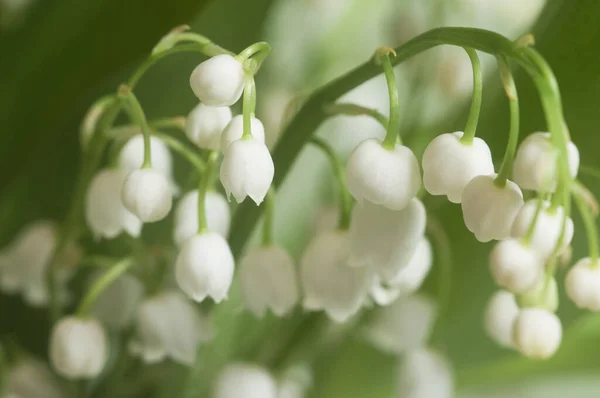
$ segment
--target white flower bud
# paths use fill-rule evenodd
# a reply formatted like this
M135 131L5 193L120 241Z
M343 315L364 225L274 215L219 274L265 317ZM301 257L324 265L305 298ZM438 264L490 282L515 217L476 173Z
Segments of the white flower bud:
M232 282L234 270L234 259L227 241L219 234L212 232L199 235L195 235L184 242L178 255L175 266L175 277L180 288L191 298L196 301L201 302L208 296L218 303L227 298L228 291Z
M519 313L519 307L513 294L503 290L495 292L488 303L485 311L484 324L485 331L492 340L503 347L510 348L514 348L513 335L513 330L515 321Z
M440 354L430 349L423 348L419 348L407 353L400 363L397 380L399 397L416 398L452 398L454 395L454 376L451 363L444 357Z
M545 310L536 308L528 308L522 310L519 314L515 322L514 329L514 336L517 349L525 356L534 359L548 359L556 352L560 344L562 337L562 327L559 319L555 314Z
M517 151L513 168L513 174L515 182L523 189L535 190L545 192L552 192L556 189L558 158L558 149L553 146L550 133L544 133L536 132L526 137L520 145ZM580 158L578 149L572 142L568 142L567 147L567 151L569 170L572 177L577 175L579 166Z
M347 231L335 230L322 233L313 238L302 257L300 265L301 280L304 293L304 307L309 310L324 310L335 322L343 322L359 310L367 297L368 293L373 281L372 271L367 267L349 267L348 260L350 245Z
M419 242L413 255L407 266L400 270L388 283L397 288L404 294L411 294L419 289L430 271L433 263L433 254L431 244L427 238L423 237Z
M3 254L0 266L0 288L7 293L21 293L28 304L37 307L45 305L48 301L47 283L46 279L47 268L51 263L57 241L57 225L53 222L45 220L39 220L28 225L21 231ZM73 242L69 242L56 260L56 279L58 286L58 296L61 301L65 301L67 294L66 284L72 275L74 267L79 261L81 257L80 247Z
M244 88L244 72L243 65L231 55L225 54L221 54L213 57L199 64L193 71L190 77L190 85L194 93L200 101L209 106L230 106L237 102L241 96Z
M93 316L110 329L119 330L124 329L130 325L137 307L144 293L144 289L141 282L131 275L123 274L116 279L101 292L96 299L93 305L92 312ZM103 273L97 272L91 279L92 283L98 279Z
M555 279L546 280L544 277L533 288L518 296L518 301L521 308L539 308L554 312L558 309L559 303L558 287Z
M565 285L567 294L572 301L580 308L585 308L596 312L600 311L600 269L597 265L593 264L592 259L588 257L580 260L571 268L567 275Z
M137 310L136 319L136 335L129 347L130 351L141 358L145 363L156 363L168 357L174 361L189 366L193 365L196 360L197 350L200 343L211 339L213 335L212 326L209 319L201 316L194 306L178 292L173 290L163 292L155 296L147 298L142 302Z
M346 170L346 178L349 191L356 199L361 206L365 200L396 210L400 210L407 206L419 191L421 184L421 178L418 161L410 149L399 144L392 150L388 150L382 147L380 139L367 139L359 144L350 156Z
M70 316L58 321L53 328L50 339L49 355L51 364L60 375L69 379L88 378L93 378L99 375L107 362L108 354L108 340L106 334L99 321L92 318L82 319Z
M422 202L417 199L412 199L406 207L401 210L392 210L383 206L364 201L362 206L354 206L349 234L350 244L350 266L368 266L374 268L383 281L387 282L394 278L400 270L408 265L424 233L426 224L426 212Z
M240 139L230 144L225 152L222 164L220 170L220 179L226 191L228 199L233 194L237 202L240 203L248 196L258 205L263 201L271 185L274 174L274 164L268 149L262 141L253 138L248 140Z
M126 209L121 199L121 193L123 185L127 175L125 171L106 169L98 172L94 177L91 182L87 192L85 214L87 224L93 234L97 238L103 237L109 239L114 238L124 231L134 237L139 237L141 232L142 225L142 221Z
M514 293L523 293L533 288L537 283L541 281L543 274L543 264L542 260L530 246L524 245L522 241L514 239L509 239L497 243L490 254L490 270L493 277L498 285Z
M220 148L221 138L222 133L225 128L232 119L232 113L229 107L213 107L200 103L188 115L186 121L185 129L187 137L195 144L201 148L216 150Z
M468 182L476 176L494 174L494 168L491 152L485 141L476 136L470 145L463 144L460 140L465 133L459 131L451 134L442 134L433 139L424 151L422 160L424 188L432 195L447 195L449 202L460 203L463 191Z
M4 393L3 397L8 398L63 398L68 396L59 380L44 363L31 357L19 357L16 364L8 370L5 381L6 381Z
M267 309L271 309L274 314L281 317L292 310L299 298L298 284L293 260L286 251L279 247L272 246L251 248L241 260L239 267L239 274L243 299L246 307L258 316L263 316Z
M138 127L134 127L135 131L139 132L138 134L129 139L119 154L118 165L119 169L126 171L126 175L141 168L143 164L144 156L144 141L142 133ZM150 139L151 149L151 153L152 169L163 175L168 181L174 193L178 192L178 188L173 178L172 156L167 145L163 141L153 135Z
M259 366L241 363L234 363L226 366L217 378L212 398L278 398L277 393L278 389L276 380L267 370Z
M198 191L194 190L189 192L181 198L175 209L173 239L177 246L179 247L189 238L197 233L198 229ZM219 193L215 192L207 192L205 199L205 212L207 227L209 231L218 233L224 237L228 235L231 217L229 204L225 198Z
M366 337L371 344L383 351L395 354L401 354L407 351L420 348L426 344L432 331L437 316L437 303L432 299L424 295L416 294L411 296L403 297L387 307L376 308L372 321L366 326Z
M231 143L242 138L243 132L243 115L236 115L224 129L220 141L220 147L223 152L225 152ZM265 141L265 132L264 127L261 121L255 117L251 117L251 129L252 137L257 140L264 143Z
M478 176L472 179L464 189L461 201L464 220L467 227L480 242L487 242L493 239L499 240L508 238L511 232L511 228L515 218L523 205L523 198L522 193L518 186L507 179L505 187L497 187L494 182L496 174L485 176Z
M542 208L537 218L531 239L531 245L542 258L548 258L553 252L561 234L563 222L564 209L561 205L553 212L549 212L550 202L544 201ZM511 233L514 238L523 238L527 233L531 224L534 220L537 206L537 200L533 199L526 202L516 217L512 227ZM572 219L568 216L565 226L565 231L561 246L563 248L569 245L573 239L574 227Z
M142 221L147 223L154 222L164 219L171 210L172 202L172 191L167 180L163 175L152 169L139 169L130 173L125 180L121 193L121 198L125 207Z

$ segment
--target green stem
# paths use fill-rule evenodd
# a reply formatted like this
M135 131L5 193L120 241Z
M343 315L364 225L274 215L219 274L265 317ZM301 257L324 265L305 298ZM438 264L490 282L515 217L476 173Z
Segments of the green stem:
M122 85L119 89L119 96L124 102L124 108L127 112L133 123L139 127L142 131L144 143L144 156L141 168L151 168L152 164L151 151L151 131L142 107L130 87Z
M106 143L103 133L110 128L121 110L119 101L115 99L112 105L107 110L103 116L90 142L89 149L84 158L78 175L73 198L68 208L69 212L64 219L59 232L57 243L46 271L46 283L49 296L49 304L48 309L51 322L57 321L61 315L61 309L58 294L58 289L56 277L56 270L59 265L58 262L63 250L66 248L70 241L76 239L75 233L78 227L82 223L84 203L88 185L102 159Z
M198 190L198 234L206 233L208 230L206 218L206 208L205 210L206 194L210 187L212 180L212 176L215 171L217 160L219 156L219 151L211 151L206 162L206 167L199 183Z
M399 131L400 125L400 112L399 97L397 85L393 67L390 57L389 52L379 54L379 50L378 53L379 59L385 75L388 88L390 111L389 124L388 122L386 136L382 144L385 149L392 150L395 148L397 142L400 143Z
M305 145L318 127L328 116L324 110L325 105L333 103L349 91L381 73L380 67L369 61L318 89L305 101L286 126L272 153L276 171L272 186L279 187ZM395 48L396 55L392 60L392 65L397 65L426 50L444 44L466 47L492 54L502 54L517 61L530 75L534 76L539 73L532 60L523 53L524 49L505 37L496 33L480 29L449 27L434 29L424 33ZM237 209L231 223L230 247L235 255L240 255L262 210L260 206L253 206L248 202L244 202ZM548 92L550 99L544 107L546 118L551 130L556 129L555 120L551 120L553 111L560 108L560 100L556 99L559 95L558 90Z
M274 188L270 188L265 199L265 213L262 233L262 242L263 246L267 247L272 246L273 242L274 219L275 203L276 196L275 193Z
M243 131L242 140L248 140L253 138L251 127L252 118L254 117L256 104L256 90L254 76L249 73L245 73L245 84L243 96Z
M77 316L82 317L88 316L98 296L114 281L128 270L134 263L134 259L131 257L127 257L117 262L98 279L94 283L80 304L77 310Z
M497 59L503 85L509 101L510 115L510 126L508 143L500 170L497 177L494 182L497 187L504 187L508 178L512 171L512 167L518 143L520 121L519 116L519 105L517 91L507 60L504 56L498 56Z
M322 139L316 137L312 137L309 141L323 151L329 160L335 176L338 181L340 193L340 207L339 228L346 231L350 226L352 206L352 198L347 189L345 179L345 174L343 166L332 147Z
M202 172L206 169L206 165L203 159L194 151L188 147L178 140L169 135L153 131L152 135L158 138L174 151L178 153L192 165L196 169L201 172Z
M239 61L243 63L248 59L258 54L257 57L259 57L261 62L271 51L271 46L266 42L258 42L249 46L245 49L240 52L236 57Z
M578 208L579 212L584 224L588 241L588 249L592 264L596 267L598 266L599 249L598 246L598 235L597 226L594 218L589 208L582 197L578 195L574 192L573 197Z
M325 106L325 110L326 114L331 116L338 115L344 115L355 116L364 115L369 116L376 120L380 124L387 130L389 124L389 120L386 116L374 109L364 107L356 104L348 103L333 103Z
M471 145L475 136L481 108L482 98L483 79L480 60L475 50L466 46L464 49L467 53L471 61L473 73L473 85L472 102L468 118L463 137L461 138L461 142L466 145Z
M176 129L182 132L185 132L185 128L186 118L182 116L177 116L175 117L163 118L149 121L149 126L153 129Z
M232 55L232 53L213 43L201 44L193 43L191 44L185 44L173 47L163 51L154 54L150 56L137 68L129 79L127 85L133 90L146 72L158 61L172 54L190 52L201 53L207 56L213 56L223 54L228 54Z

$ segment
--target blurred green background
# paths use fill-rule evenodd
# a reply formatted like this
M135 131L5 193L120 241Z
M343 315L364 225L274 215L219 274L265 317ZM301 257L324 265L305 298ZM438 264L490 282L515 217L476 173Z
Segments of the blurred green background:
M598 158L600 110L600 2L595 0L499 1L455 0L179 0L20 0L25 6L19 11L16 0L0 0L0 246L4 245L26 222L42 217L60 220L67 210L79 162L78 126L84 113L95 98L114 89L167 31L182 23L236 53L255 40L268 40L275 49L258 78L259 114L265 121L270 142L276 139L287 102L365 61L378 45L397 45L423 31L441 25L474 26L498 31L514 39L530 30L536 35L536 46L552 67L560 84L567 122L574 142L579 146L583 166L600 167ZM464 226L459 207L436 200L427 201L451 238L453 261L453 290L448 317L438 340L454 364L462 391L482 385L485 392L498 391L498 396L549 397L560 388L538 391L551 378L590 386L592 394L567 389L574 398L600 395L600 318L576 310L563 294L559 311L566 333L561 351L550 362L533 362L496 348L480 328L483 309L494 288L486 263L490 245L478 244ZM403 98L405 133L419 148L433 135L463 129L470 93L453 85L465 72L453 70L456 54L435 49L398 68L399 85ZM277 239L298 257L322 206L333 200L329 172L320 154L307 149L289 175L279 197ZM336 355L317 369L315 397L388 397L392 388L395 359L367 346L358 338L344 343ZM186 114L197 102L188 85L189 72L202 59L195 55L173 55L151 70L138 87L138 96L150 118ZM478 133L489 142L498 164L507 140L508 108L492 63L488 58L483 110ZM47 328L44 314L24 307L17 299L1 296L0 301L0 332L12 332L32 351L45 356ZM523 133L546 129L536 92L526 76L517 74ZM319 133L337 143L341 154L347 154L352 142L364 132L338 131L349 123L325 124ZM587 255L582 225L577 217L573 259ZM600 192L599 182L582 174L581 178L595 194ZM435 270L427 286L433 289ZM508 385L516 391L503 393ZM471 396L485 396L477 390ZM519 390L521 382L530 382ZM467 81L471 72L467 64Z

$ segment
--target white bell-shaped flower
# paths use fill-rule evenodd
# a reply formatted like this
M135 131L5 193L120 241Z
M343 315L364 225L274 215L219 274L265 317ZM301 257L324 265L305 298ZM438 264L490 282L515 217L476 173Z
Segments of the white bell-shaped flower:
M474 138L472 144L468 145L460 142L464 133L459 131L440 135L433 139L424 151L422 160L423 174L423 183L426 190L433 195L447 195L449 202L460 203L463 191L468 182L476 176L494 174L494 167L491 152L485 141L478 137Z
M173 239L177 246L179 247L189 238L197 233L198 229L198 191L194 190L189 192L182 197L175 209ZM224 237L228 236L231 216L229 204L223 195L217 192L207 192L205 199L205 212L207 227L209 231L218 233Z
M0 270L0 288L7 293L21 293L24 299L28 304L38 307L47 304L48 298L46 271L52 260L58 237L57 225L51 221L41 220L27 225L16 237L2 255ZM81 248L74 242L69 242L63 249L60 255L56 260L56 281L58 285L59 299L63 301L67 298L66 284L72 275L75 266L81 258Z
M129 139L120 152L118 162L118 168L127 172L128 174L141 168L144 160L144 139L140 129L135 126L136 135ZM163 175L168 181L174 193L178 192L178 188L173 177L173 162L171 153L167 145L160 139L152 135L150 139L151 149L151 153L152 169Z
M523 198L522 193L518 186L511 181L506 181L505 187L498 187L494 182L496 174L484 176L477 176L468 183L463 191L461 202L464 220L467 227L479 241L486 242L493 239L500 240L508 238L511 233L511 228L515 218L523 205Z
M200 103L188 114L185 127L186 134L189 139L200 148L215 150L220 148L222 132L232 119L232 113L230 107L213 107Z
M122 330L128 327L131 323L137 307L143 296L144 289L140 281L128 274L123 274L106 287L97 297L92 308L92 313L94 317L103 323L106 327L116 330ZM100 271L91 277L91 282L96 281L102 274Z
M165 218L171 210L172 202L172 191L166 178L158 172L149 168L134 170L127 177L124 182L121 194L121 198L125 207L142 221L147 223L159 221Z
M50 340L49 355L50 361L55 370L61 375L69 379L88 378L94 378L100 374L108 359L108 339L100 322L92 318L81 319L70 315L58 321L52 329Z
M220 147L224 153L232 142L241 139L243 132L243 115L236 115L224 129L221 136ZM265 142L265 132L264 127L261 121L255 117L251 117L251 131L253 138L262 142Z
M561 206L554 211L550 211L550 202L544 201L542 208L537 218L531 239L531 245L538 253L543 258L548 258L553 252L561 234L563 222L564 208ZM535 217L538 201L534 199L526 202L516 217L512 226L511 233L513 237L520 238L526 235ZM568 216L565 226L565 231L562 242L561 247L566 247L571 243L574 232L574 227L572 219Z
M350 267L348 263L350 244L347 231L335 230L321 233L312 239L302 257L300 265L301 281L304 294L303 306L309 310L324 310L334 321L343 322L353 315L360 309L368 295L369 290L373 282L373 275L369 267Z
M514 293L523 293L533 288L541 281L543 274L543 261L532 247L524 244L521 240L513 239L509 239L497 243L491 253L489 258L491 274L498 285Z
M556 352L562 339L562 327L559 318L553 313L546 310L535 308L522 309L515 322L514 329L514 335L516 348L525 356L534 359L548 359Z
M387 282L394 278L400 270L408 265L424 233L426 225L426 212L422 202L413 198L403 210L392 210L384 206L374 204L365 200L361 206L355 206L352 213L352 220L349 235L351 243L350 248L350 266L368 266L374 268L383 281Z
M218 303L227 298L228 291L232 282L234 270L234 259L227 242L220 234L213 232L209 232L199 235L195 235L187 239L182 246L178 255L175 266L175 277L180 288L191 298L196 301L201 302L208 296Z
M130 351L141 358L145 363L155 363L161 361L167 357L179 363L190 366L194 364L196 360L197 350L200 343L210 340L213 336L212 326L210 320L200 314L190 301L177 291L170 290L145 299L137 309L136 318L136 334L129 347Z
M350 156L346 169L346 177L348 189L361 206L364 200L396 210L400 210L407 206L416 195L421 187L421 175L418 162L413 152L405 146L397 145L392 151L383 148L379 139L367 139L359 144Z
M486 332L491 339L498 344L504 347L510 348L514 348L513 333L514 324L519 312L519 307L513 294L503 290L495 292L488 303L485 311L484 320L484 327Z
M251 248L241 260L239 267L239 273L242 295L245 306L257 316L263 316L267 309L271 309L275 315L280 317L290 312L299 300L299 292L294 261L284 249L275 246Z
M232 56L227 54L223 54L214 56L198 65L193 71L190 77L190 85L194 93L200 101L209 106L230 106L237 102L241 96L244 88L244 69L242 64Z
M10 368L6 374L5 384L2 396L6 398L64 398L68 396L67 391L65 391L58 378L52 372L45 363L31 357L19 357L16 363Z
M371 344L383 351L395 354L400 354L413 349L417 349L425 345L430 337L437 316L437 305L434 300L424 295L416 294L401 298L389 306L377 308L372 319L366 327L366 337Z
M554 147L551 141L550 133L546 133L536 132L526 137L520 145L516 154L513 169L513 173L514 181L523 189L533 190L545 192L552 192L556 189L558 160L558 149ZM572 177L576 176L578 172L580 160L579 152L577 148L572 142L568 142L567 147L567 151L569 170Z
M126 172L122 170L112 169L105 169L98 172L91 181L87 194L85 212L86 221L91 231L96 238L105 238L109 239L114 238L124 231L134 237L139 237L143 223L140 219L130 212L124 205L121 199L121 193L124 182L127 176Z
M580 308L585 308L596 312L600 311L600 268L592 262L592 259L588 257L580 260L571 268L566 277L565 285L567 294L572 301Z
M257 365L241 363L231 363L226 366L217 377L214 388L212 398L277 398L278 387L275 378L270 374L268 370Z
M399 367L397 379L398 392L398 396L404 398L452 398L454 395L454 373L451 363L444 357L440 354L430 349L424 348L418 348L407 353L401 361Z
M265 144L258 139L253 138L248 140L240 139L230 144L225 152L222 164L220 170L220 179L226 191L228 199L232 194L239 204L248 196L258 205L263 201L271 185L274 174L274 164L268 149Z

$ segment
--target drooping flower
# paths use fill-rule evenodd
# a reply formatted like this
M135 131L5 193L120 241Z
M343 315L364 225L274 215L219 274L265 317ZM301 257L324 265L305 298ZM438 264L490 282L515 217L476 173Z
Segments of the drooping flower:
M92 318L81 319L70 315L58 321L53 328L50 339L49 355L52 366L62 376L70 379L93 378L100 374L108 359L108 338L99 321Z
M137 309L136 318L136 334L129 347L131 352L140 357L147 363L156 363L168 357L177 362L190 366L194 364L196 360L197 350L200 343L211 339L213 335L212 326L209 319L200 315L196 308L184 297L178 291L170 290L145 299Z
M236 115L225 127L221 136L220 145L221 150L225 152L231 143L242 138L243 132L243 115ZM251 131L253 138L261 142L265 143L265 132L264 127L261 121L255 117L251 117Z
M232 282L234 270L234 259L227 241L220 235L214 232L210 232L193 236L187 239L182 246L178 255L175 266L175 277L180 288L191 298L196 301L201 302L208 296L218 303L227 298L228 291Z
M61 385L59 380L52 372L45 363L31 357L27 356L18 358L17 362L7 371L5 382L6 382L3 397L12 398L63 398L67 396L67 393Z
M219 375L216 380L213 394L213 398L277 398L278 387L275 378L270 374L268 370L256 365L241 363L233 363L226 366Z
M124 231L134 237L139 237L143 222L128 210L124 205L121 199L121 193L124 182L127 176L126 171L115 169L105 169L98 172L91 181L87 194L85 211L86 221L90 229L96 238L105 238L109 239L114 238Z
M123 330L131 324L137 307L142 298L144 291L143 284L134 277L127 274L123 274L106 287L97 297L92 308L92 313L94 317L104 324L108 328L116 330ZM98 272L91 279L91 283L103 274Z
M391 210L385 206L377 205L365 200L362 206L357 206L353 209L349 237L351 242L349 263L353 266L366 266L373 267L384 282L389 282L398 274L400 270L407 266L414 254L419 242L423 237L426 224L426 212L422 202L417 199L412 199L406 207L401 210Z
M556 188L556 183L558 179L557 167L559 150L553 146L550 133L546 133L536 132L526 137L520 145L516 154L513 169L514 181L523 189L534 190L544 192L553 192ZM567 152L569 171L573 178L577 175L579 166L580 158L578 149L570 140L567 145Z
M452 398L454 395L454 374L451 363L444 357L440 354L430 349L424 348L418 348L407 353L401 361L398 372L397 381L399 397L414 398Z
M274 314L281 317L293 309L299 298L298 283L293 260L285 250L276 246L262 247L251 248L240 261L239 271L242 295L246 307L258 316L263 316L267 309L271 309Z
M424 188L432 195L446 195L451 202L460 204L463 190L470 180L479 175L487 175L495 173L490 148L481 138L475 137L470 145L460 142L464 132L459 132L444 134L438 136L430 142L424 152L422 160Z
M171 210L172 202L172 191L166 178L158 172L149 168L143 168L131 172L124 181L121 193L121 198L125 207L142 221L148 223L159 221L166 217Z
M555 314L546 310L535 308L527 308L521 310L515 322L514 329L515 344L517 349L525 356L534 359L548 359L556 352L562 339L562 329L561 322Z
M197 233L198 229L198 191L194 190L189 192L181 198L175 209L173 239L177 246L179 247L189 238ZM225 198L219 193L215 192L207 192L205 199L205 212L207 227L209 231L218 233L224 237L228 236L231 216L229 204Z
M222 134L225 128L232 119L232 113L229 107L213 107L200 103L189 113L186 119L186 124L185 129L187 137L195 144L201 148L216 150L220 148Z
M418 162L413 152L405 146L397 145L392 151L383 147L379 139L367 139L359 144L349 158L346 170L346 177L348 189L361 206L365 200L395 210L400 210L407 206L416 195L421 187L421 176Z
M497 186L494 182L496 175L476 176L468 183L463 191L461 202L464 220L467 227L480 242L487 242L493 239L500 240L508 238L515 218L523 205L523 198L522 193L518 186L511 181L506 181L506 185L502 187Z
M550 202L544 201L542 208L538 215L531 239L530 244L542 258L548 258L553 252L561 234L563 223L564 208L560 206L553 211L550 210ZM523 238L527 233L529 228L535 217L537 206L537 200L529 200L524 205L516 217L512 226L511 235L517 238ZM572 219L568 216L565 226L565 232L562 241L561 247L566 247L571 243L574 231L574 227Z
M490 338L503 347L514 348L513 330L515 321L519 313L519 307L513 294L503 290L495 292L488 303L485 311L484 326L486 332Z
M225 152L222 164L220 170L220 179L226 191L228 199L232 194L239 204L248 196L258 205L263 201L271 185L274 175L274 164L268 149L265 144L258 139L253 138L251 139L239 139L230 144Z
M303 254L300 265L301 282L304 293L303 306L309 310L324 310L334 321L343 322L353 315L360 309L368 295L369 290L373 282L372 271L367 267L350 267L348 263L350 244L347 231L335 230L324 232L314 237Z
M493 277L498 285L514 293L523 293L531 289L542 279L544 263L537 253L530 246L523 243L523 241L514 239L509 239L497 243L490 255L490 270Z
M567 294L572 301L580 308L585 308L596 312L600 311L600 268L594 264L591 258L587 257L580 260L574 265L568 273L566 278L565 285Z
M190 85L194 93L201 102L209 106L230 106L237 102L241 96L244 86L244 69L242 64L232 56L227 54L223 54L214 56L198 65L193 71L190 77Z
M369 342L379 349L383 351L395 354L400 354L425 346L430 336L437 316L437 305L433 299L421 294L416 294L402 297L389 306L377 308L372 319L366 327L366 336Z

